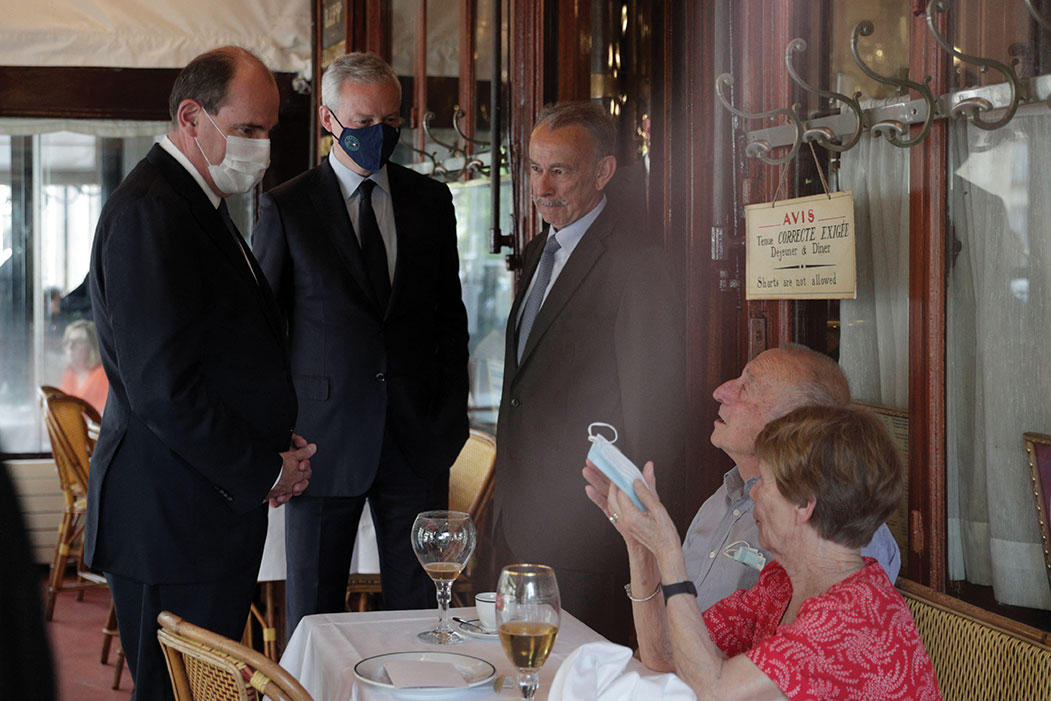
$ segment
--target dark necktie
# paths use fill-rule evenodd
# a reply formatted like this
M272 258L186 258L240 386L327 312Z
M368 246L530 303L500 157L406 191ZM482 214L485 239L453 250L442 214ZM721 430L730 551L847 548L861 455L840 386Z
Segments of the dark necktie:
M553 268L555 253L560 249L560 245L554 235L550 235L547 240L536 272L535 279L530 295L525 303L519 325L517 351L517 359L521 360L529 335L543 302L545 292L549 284Z
M358 220L361 247L369 281L381 312L386 310L391 292L391 288L386 251L371 199L372 191L376 183L370 180L363 180L358 189L360 194Z
M223 222L236 241L241 252L249 269L258 284L258 279L249 259L246 248L245 242L233 221L229 213L226 200L222 199L217 210Z

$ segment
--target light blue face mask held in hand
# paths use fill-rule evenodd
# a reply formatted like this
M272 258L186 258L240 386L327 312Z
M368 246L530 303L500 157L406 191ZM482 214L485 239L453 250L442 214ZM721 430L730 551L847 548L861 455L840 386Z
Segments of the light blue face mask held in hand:
M633 485L635 479L643 480L643 476L635 464L630 461L613 443L617 440L618 436L617 430L610 423L596 422L589 425L588 429L589 435L588 440L593 444L589 451L587 458L608 478L620 489L631 498L635 505L641 510L647 510L636 495ZM605 427L613 430L613 441L609 440L602 435L594 432L595 427Z

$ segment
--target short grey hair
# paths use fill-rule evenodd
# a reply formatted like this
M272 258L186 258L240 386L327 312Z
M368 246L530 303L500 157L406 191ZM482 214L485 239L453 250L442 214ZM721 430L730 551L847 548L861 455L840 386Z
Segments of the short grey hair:
M587 101L575 101L550 104L544 107L537 119L534 130L542 125L551 131L570 126L580 126L589 132L595 145L597 158L603 158L614 154L616 143L616 127L613 119L598 103Z
M776 413L778 417L800 407L811 406L845 407L851 400L848 380L840 365L830 357L800 344L791 343L778 347L779 351L785 354L797 374L784 378L784 383L792 389L777 402Z
M398 76L390 65L374 53L368 52L353 52L341 56L334 60L325 71L321 80L321 103L334 111L338 108L341 96L340 91L344 82L348 80L364 84L391 82L398 88L399 98L401 94L401 86Z

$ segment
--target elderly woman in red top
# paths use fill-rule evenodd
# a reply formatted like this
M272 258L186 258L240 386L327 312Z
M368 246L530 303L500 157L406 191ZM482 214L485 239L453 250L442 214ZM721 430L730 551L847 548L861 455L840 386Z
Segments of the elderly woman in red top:
M902 498L905 477L897 452L881 423L871 414L861 410L806 406L768 424L756 440L756 453L760 460L760 479L751 492L760 543L776 558L765 566L755 588L738 591L701 614L693 601L677 532L655 492L652 463L644 471L650 489L637 480L634 487L647 512L636 509L628 497L612 486L606 504L619 531L652 551L660 570L675 671L703 699L940 699L934 673L906 604L875 559L861 557L860 551Z

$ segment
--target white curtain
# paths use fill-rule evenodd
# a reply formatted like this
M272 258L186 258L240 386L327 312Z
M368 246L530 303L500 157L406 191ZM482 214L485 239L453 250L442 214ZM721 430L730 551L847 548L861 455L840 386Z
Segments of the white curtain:
M854 191L857 257L857 298L840 302L840 362L850 381L852 395L855 400L908 409L908 343L909 161L908 150L892 146L884 139L864 134L855 148L844 153L841 160L840 183L842 189Z
M177 2L157 2L153 0L20 0L0 2L3 18L0 28L0 66L91 66L145 68L181 68L203 51L225 44L240 45L255 52L274 71L309 73L311 62L311 4L306 0L183 0Z
M990 133L960 122L954 125L950 141L954 172L950 205L952 240L947 305L947 424L949 577L992 586L997 600L1006 604L1049 609L1051 601L1022 439L1023 431L1051 432L1051 359L1047 341L1051 323L1051 165L1051 114L1015 117L1008 126Z

